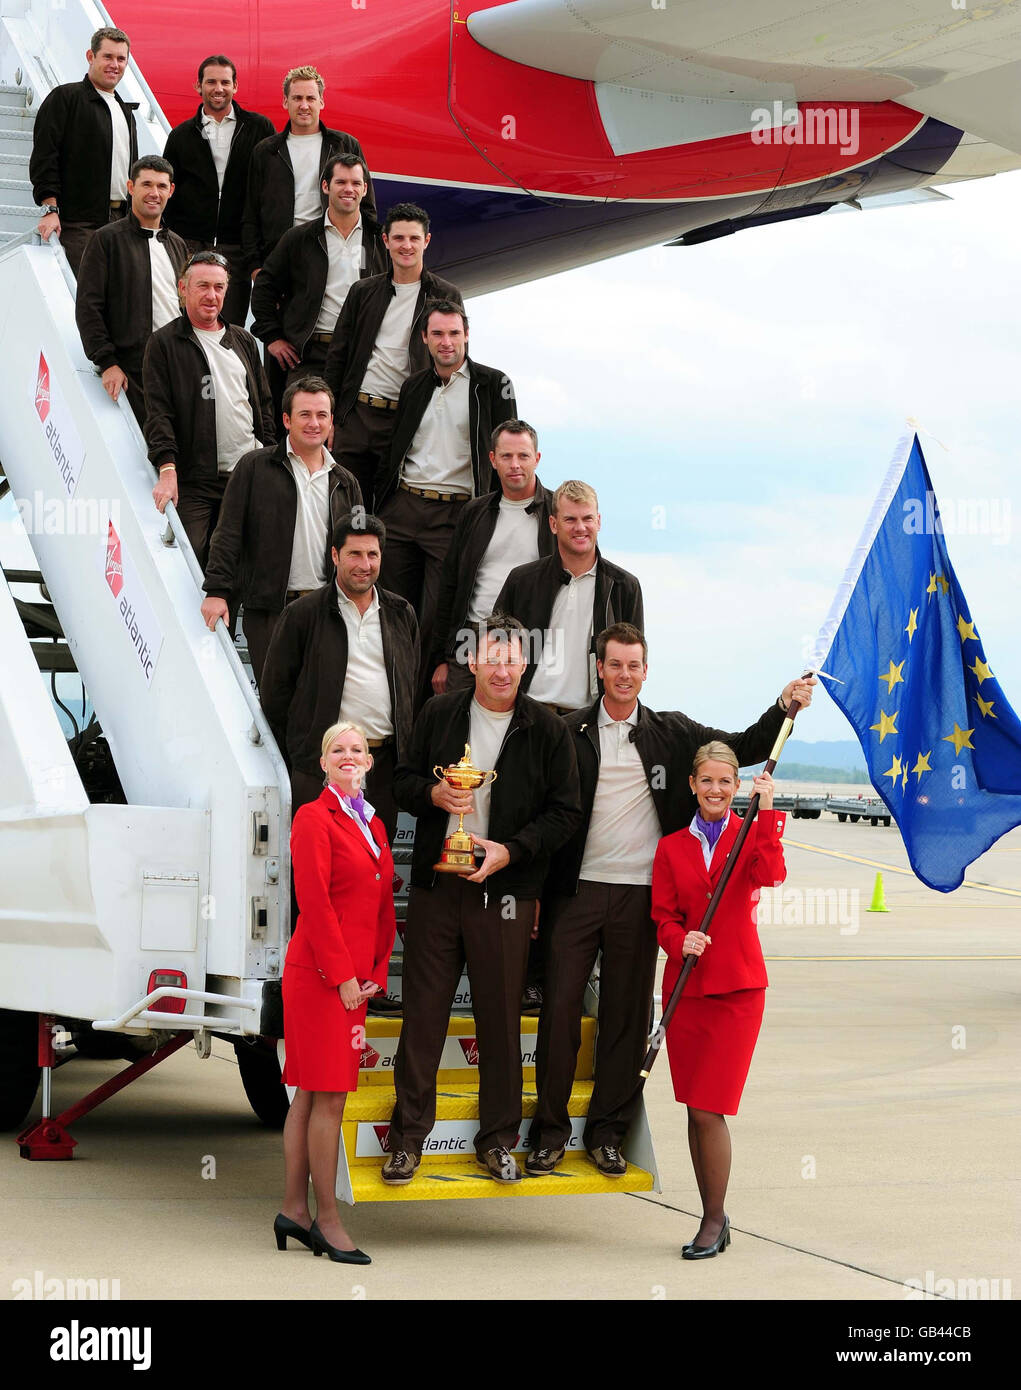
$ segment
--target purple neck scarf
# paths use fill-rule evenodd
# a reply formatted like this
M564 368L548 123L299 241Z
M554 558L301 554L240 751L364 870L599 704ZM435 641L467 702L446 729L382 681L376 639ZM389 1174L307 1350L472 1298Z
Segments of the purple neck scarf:
M352 809L363 824L368 828L369 823L365 811L365 806L364 795L360 789L354 796L342 795L342 801Z
M719 821L705 821L700 814L697 810L695 819L697 827L705 836L712 851L723 830L727 819L726 813Z

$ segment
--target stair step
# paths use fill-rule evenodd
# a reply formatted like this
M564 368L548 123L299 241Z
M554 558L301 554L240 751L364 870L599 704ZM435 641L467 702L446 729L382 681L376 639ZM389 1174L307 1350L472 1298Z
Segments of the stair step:
M378 1087L362 1088L350 1094L344 1111L344 1124L382 1122L390 1119L395 1101L394 1090ZM447 1083L438 1086L436 1112L437 1120L478 1119L478 1084L458 1085ZM576 1081L572 1089L569 1105L569 1114L573 1116L586 1116L594 1084L592 1080ZM534 1115L537 1095L534 1083L523 1084L522 1101L523 1114L527 1119Z
M630 1163L624 1176L613 1178L602 1176L586 1156L569 1153L554 1173L543 1178L526 1178L515 1184L500 1184L487 1177L472 1153L453 1162L424 1157L415 1179L405 1186L391 1187L382 1182L379 1164L354 1166L350 1171L354 1202L492 1198L516 1199L525 1196L563 1196L653 1191L653 1176L648 1172Z
M358 1085L392 1085L393 1066L402 1024L400 1018L375 1018L368 1016L365 1026L366 1045L363 1051ZM470 1016L451 1016L437 1076L438 1083L469 1084L478 1074L478 1051L475 1020ZM596 1019L582 1018L582 1038L576 1071L576 1079L589 1079L593 1073ZM521 1017L520 1028L523 1074L525 1080L534 1080L536 1036L538 1025L537 1018Z
M343 1129L344 1149L349 1165L379 1164L390 1149L389 1134L395 1095L378 1087L369 1087L351 1095L345 1110ZM435 1124L425 1143L425 1157L446 1164L456 1163L473 1153L478 1127L478 1086L453 1087L448 1084L438 1086ZM572 1123L572 1136L568 1146L571 1151L581 1151L583 1133L593 1086L592 1081L583 1081L573 1086L568 1108ZM522 1093L522 1126L513 1150L523 1155L528 1149L530 1128L537 1101L534 1085L525 1084Z
M5 145L9 142L16 142L19 147L23 145L30 147L34 137L32 131L19 129L13 130L7 130L0 128L0 143Z
M36 206L22 206L11 204L0 204L0 218L24 218L33 221L38 221L39 215Z
M0 103L0 122L7 120L17 120L30 123L34 123L36 116L36 112L28 110L24 104L19 106L7 103ZM0 89L0 95L2 95L2 89Z

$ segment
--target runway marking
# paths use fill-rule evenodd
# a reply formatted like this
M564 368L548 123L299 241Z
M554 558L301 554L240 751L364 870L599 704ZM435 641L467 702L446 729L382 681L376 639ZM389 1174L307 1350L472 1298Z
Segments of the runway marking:
M890 864L795 841L785 838L784 844L791 847L865 865L881 870L916 877L911 869ZM977 889L1021 898L1021 891L965 879L959 887Z
M797 955L765 955L764 959L768 961L899 961L951 961L959 963L983 960L1021 960L1021 954L1007 955L966 955L831 955L819 956Z
M782 1241L737 1227L731 1229L758 1240L852 1270L904 1289L909 1288L906 1282L854 1264ZM640 1193L626 1193L621 1195L635 1198L664 1209L690 1217L696 1220L700 1219L697 1214L671 1205ZM948 1296L925 1292L934 1299L945 1301L955 1301Z

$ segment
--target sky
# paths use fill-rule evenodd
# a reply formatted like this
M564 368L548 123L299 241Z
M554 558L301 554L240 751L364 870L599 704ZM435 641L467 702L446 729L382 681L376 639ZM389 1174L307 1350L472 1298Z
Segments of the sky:
M544 484L578 476L598 488L602 518L601 549L642 579L650 653L646 701L731 730L750 724L795 673L815 639L909 416L917 419L935 493L948 517L962 502L983 504L984 534L947 534L948 550L993 668L1015 708L1021 707L1019 620L1021 508L1021 346L1018 333L1021 172L947 188L954 201L823 216L744 232L699 246L646 250L470 301L470 354L512 376L520 413L539 430ZM827 698L819 693L796 733L807 740L854 738L850 725Z
M1021 503L1021 351L1018 334L1021 172L953 186L952 201L823 216L744 232L699 246L650 249L470 301L470 353L513 377L520 413L540 431L540 479L552 486L570 476L590 481L600 493L603 551L643 581L650 659L646 701L730 730L750 724L801 666L828 609L908 416L919 420L925 457L945 515L971 500L987 505L988 534L947 536L949 551L992 667L1016 709L1021 705L1019 622ZM796 730L801 740L853 738L842 713L821 693ZM0 548L10 557L10 524L0 523Z

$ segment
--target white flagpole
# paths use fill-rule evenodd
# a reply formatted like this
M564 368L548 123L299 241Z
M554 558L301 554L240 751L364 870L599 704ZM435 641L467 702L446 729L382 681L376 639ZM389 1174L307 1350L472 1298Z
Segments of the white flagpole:
M842 620L869 553L899 486L917 436L912 428L900 438L887 471L825 620L820 629L814 646L806 663L806 669L821 673L837 630Z

